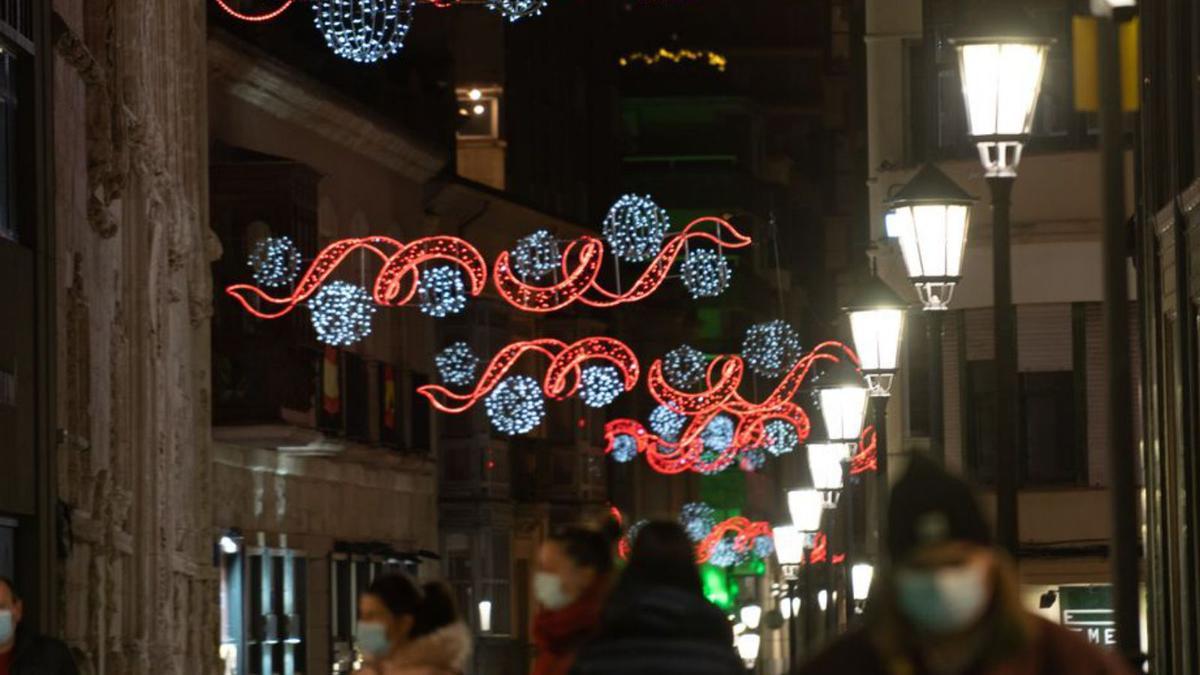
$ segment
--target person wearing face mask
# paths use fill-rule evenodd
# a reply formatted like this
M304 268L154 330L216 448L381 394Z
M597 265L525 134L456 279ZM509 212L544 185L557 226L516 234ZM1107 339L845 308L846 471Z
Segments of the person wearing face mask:
M798 672L802 675L840 675L847 672L863 675L1130 675L1131 671L1115 654L1090 644L1083 637L1026 610L1020 604L1015 566L992 542L989 528L969 486L926 457L917 454L891 494L886 541L891 563L875 578L863 626L841 637Z
M13 582L5 577L0 577L0 675L77 675L77 668L67 647L60 641L36 634L32 628L22 624L24 606Z
M360 599L355 641L364 663L360 671L366 675L462 675L471 651L471 633L459 616L449 588L442 581L419 585L406 574L395 572L376 577Z
M569 672L578 651L595 633L600 624L601 613L608 595L614 560L613 542L615 533L598 531L582 527L569 527L553 534L539 549L538 567L533 580L534 592L540 608L534 619L533 635L537 652L531 675L565 675Z

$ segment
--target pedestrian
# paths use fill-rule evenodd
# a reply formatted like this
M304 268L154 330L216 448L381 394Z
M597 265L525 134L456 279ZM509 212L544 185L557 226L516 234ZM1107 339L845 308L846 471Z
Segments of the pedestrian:
M1088 643L1083 637L1024 609L1020 603L1015 565L991 540L990 530L970 487L928 458L917 455L892 492L886 540L891 562L873 586L863 627L843 636L798 672L802 675L898 675L1125 675L1132 672L1114 655Z
M23 623L24 603L14 583L6 577L0 577L0 675L78 675L77 667L67 647L59 640L38 634L33 627Z
M420 585L408 575L400 572L392 572L376 577L360 598L356 642L365 664L361 671L367 675L459 675L464 673L471 650L471 633L459 615L449 587L443 582L432 582Z
M571 675L646 675L672 672L699 675L744 675L745 667L734 649L732 629L725 614L705 597L696 563L694 546L683 528L672 522L649 522L641 528L634 543L628 564L611 596L597 637L582 650Z
M579 649L592 638L599 627L602 611L610 589L614 558L614 544L619 532L572 526L554 533L540 546L537 569L533 580L534 592L540 608L534 619L533 637L537 651L531 675L567 675Z

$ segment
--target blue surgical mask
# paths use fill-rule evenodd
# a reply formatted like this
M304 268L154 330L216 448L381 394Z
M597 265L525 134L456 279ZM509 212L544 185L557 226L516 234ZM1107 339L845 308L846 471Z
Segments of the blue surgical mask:
M977 622L987 610L992 594L988 579L988 569L986 565L976 563L958 566L926 570L901 570L896 573L897 601L902 612L917 631L933 635L949 635L965 630Z
M391 646L387 636L386 626L382 623L370 622L358 622L356 636L356 643L360 651L366 656L372 659L377 659L387 655L391 650Z
M13 615L11 610L0 610L0 644L6 644L13 640L15 630L15 624Z

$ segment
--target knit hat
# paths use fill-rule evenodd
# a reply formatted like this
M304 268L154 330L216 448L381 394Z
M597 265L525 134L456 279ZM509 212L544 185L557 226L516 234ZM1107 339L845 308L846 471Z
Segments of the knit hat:
M992 543L990 529L971 488L966 482L952 475L929 457L919 453L914 455L905 473L892 490L888 514L887 544L893 561L901 561L919 547L944 542L968 542L990 547Z

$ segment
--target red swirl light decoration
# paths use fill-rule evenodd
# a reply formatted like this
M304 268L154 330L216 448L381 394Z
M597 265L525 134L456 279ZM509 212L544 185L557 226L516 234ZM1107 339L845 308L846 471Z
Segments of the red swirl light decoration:
M829 544L827 536L822 532L818 532L814 534L811 548L809 554L808 562L812 564L823 563L829 561ZM843 552L842 554L833 554L831 564L842 564L845 560L846 556Z
M600 239L587 235L567 244L562 256L562 280L549 286L530 285L519 279L511 264L509 251L502 252L496 259L493 271L493 282L500 296L520 310L538 313L554 312L577 302L597 308L606 308L639 301L654 293L661 286L689 240L707 241L721 248L737 249L749 246L753 241L722 218L702 217L691 222L679 233L671 237L656 256L629 289L616 294L599 285L598 276L602 266L605 246ZM714 225L719 235L699 229L707 224Z
M528 352L539 353L551 360L543 381L543 392L548 398L562 400L574 394L578 390L582 363L592 360L603 360L612 363L622 374L625 391L630 391L635 387L640 376L640 365L632 349L619 340L606 337L589 337L570 344L551 338L544 338L509 344L492 358L476 386L471 392L460 394L436 384L423 385L417 389L437 410L448 413L462 413L474 406L478 401L489 394L523 355Z
M487 277L487 264L479 251L463 239L449 236L430 236L405 244L395 239L380 235L360 238L348 238L331 243L320 252L288 296L275 297L251 284L237 284L227 287L226 292L238 300L247 311L261 319L275 319L286 315L315 292L350 254L360 250L373 254L384 263L375 280L373 298L380 305L393 307L405 305L414 297L418 286L419 265L432 260L445 260L461 266L468 278L470 296L477 296L485 289ZM260 309L265 304L269 309Z
M875 426L866 426L863 431L859 444L859 450L852 458L849 472L851 476L878 470L877 441L877 434Z
M710 559L714 549L727 535L731 533L735 535L734 546L738 552L745 553L753 551L755 539L764 536L773 539L773 532L769 523L761 521L751 521L744 517L738 516L719 523L697 547L696 556L697 563L705 563Z
M274 9L256 14L244 13L235 9L224 0L215 0L216 4L229 15L240 20L248 22L263 22L271 20L279 16L293 4L296 0L282 0L281 4Z

